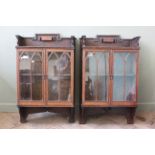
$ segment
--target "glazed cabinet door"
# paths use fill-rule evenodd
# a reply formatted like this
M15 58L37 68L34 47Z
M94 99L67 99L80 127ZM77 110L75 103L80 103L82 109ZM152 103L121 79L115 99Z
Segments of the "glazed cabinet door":
M18 76L18 96L19 104L22 105L27 106L32 105L30 106L37 105L43 105L45 104L44 99L44 57L43 50L36 49L26 50L28 49L24 50L17 51L18 56L17 57L17 66L18 72L17 70Z
M113 76L113 82L112 101L112 105L132 105L136 104L137 96L137 80L138 58L138 53L134 52L114 52L113 55Z
M73 85L74 79L73 81L74 76L73 71L74 73L74 55L73 51L69 50L56 50L50 49L46 51L46 71L47 77L46 86L47 92L46 97L47 103L49 106L64 107L64 106L68 107L72 107L73 105Z
M83 81L82 87L83 93L83 102L82 104L86 106L100 106L108 105L109 103L109 64L110 56L108 51L84 51L83 54Z

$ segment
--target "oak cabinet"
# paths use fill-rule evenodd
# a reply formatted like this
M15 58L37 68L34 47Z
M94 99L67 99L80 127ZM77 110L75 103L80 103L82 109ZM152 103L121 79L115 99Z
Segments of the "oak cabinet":
M67 38L60 38L60 34L38 34L33 38L29 38L25 37L17 36L18 41L17 50L17 98L20 116L20 121L25 122L28 115L32 113L49 111L60 112L65 113L69 115L69 121L72 122L74 121L74 61L75 41L75 37Z
M84 36L80 39L81 47L81 61L82 65L81 89L82 89L81 94L82 96L80 110L80 122L85 124L87 115L89 110L98 107L104 108L109 107L127 107L127 123L133 123L134 117L135 109L137 105L138 85L138 72L139 50L139 36L132 39L122 39L118 36L99 35L95 38L88 38Z

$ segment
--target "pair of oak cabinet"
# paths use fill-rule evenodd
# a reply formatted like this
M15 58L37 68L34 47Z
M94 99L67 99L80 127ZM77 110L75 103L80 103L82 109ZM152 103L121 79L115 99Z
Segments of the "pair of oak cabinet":
M43 112L52 112L61 113L68 116L70 122L74 122L75 118L75 81L75 73L76 71L75 66L76 38L73 36L69 38L61 38L59 34L36 34L35 37L27 37L17 36L18 42L16 47L17 57L17 99L20 117L20 122L22 123L26 122L28 114ZM127 123L134 123L134 116L137 104L138 86L138 74L139 48L139 36L132 39L121 39L121 37L117 35L99 35L95 38L88 38L85 36L80 37L80 57L79 61L80 73L80 79L79 114L79 119L81 124L85 124L90 109L94 110L98 108L108 109L112 107L122 107L126 108Z

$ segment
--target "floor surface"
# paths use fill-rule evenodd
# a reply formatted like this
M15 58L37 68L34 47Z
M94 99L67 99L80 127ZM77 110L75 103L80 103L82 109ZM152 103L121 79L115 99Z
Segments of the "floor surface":
M88 117L87 123L83 125L79 124L77 117L75 123L68 123L68 118L58 114L48 113L49 112L30 115L29 115L26 123L23 124L19 122L19 114L17 113L0 113L0 128L3 129L154 129L155 127L155 112L144 112L140 111L142 112L137 112L135 118L135 123L131 125L126 123L126 119L124 115L122 115L115 113L110 113L94 115Z

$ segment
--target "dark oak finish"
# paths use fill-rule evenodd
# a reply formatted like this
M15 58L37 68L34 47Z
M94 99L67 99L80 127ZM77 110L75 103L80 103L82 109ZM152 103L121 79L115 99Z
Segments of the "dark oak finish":
M139 60L139 41L140 37L136 37L132 39L123 39L118 35L99 35L95 38L88 38L85 36L81 37L80 42L81 54L80 52L81 57L80 60L82 65L81 72L82 76L80 77L81 81L81 88L80 95L81 93L80 115L80 123L82 124L86 123L87 115L89 115L87 109L101 107L99 108L123 107L127 107L127 123L134 123L134 117L137 105L138 91L138 78L139 72L138 68Z
M72 36L73 37L67 38L61 38L59 34L36 34L35 38L31 37L23 37L18 35L16 36L18 41L16 48L17 54L16 52L17 80L17 99L21 123L27 122L26 121L28 114L31 114L41 112L47 112L45 111L62 113L66 113L69 117L69 122L74 122L74 90L74 62L75 46L75 42L76 38Z

